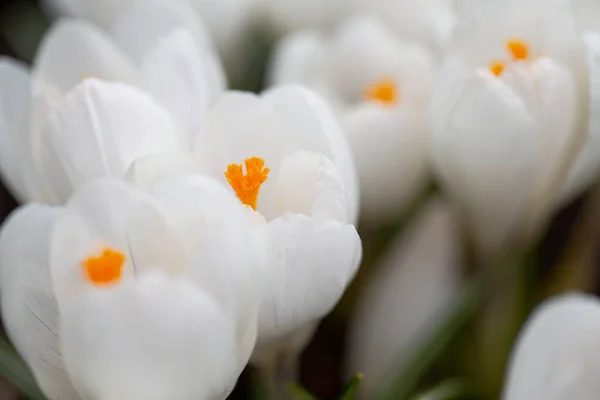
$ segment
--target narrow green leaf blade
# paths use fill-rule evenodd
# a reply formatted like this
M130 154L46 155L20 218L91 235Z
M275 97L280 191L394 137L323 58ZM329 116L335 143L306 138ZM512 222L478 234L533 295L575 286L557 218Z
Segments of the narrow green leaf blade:
M295 400L319 400L311 394L305 389L296 383L291 383L288 388L290 393L292 394L292 398Z
M363 379L363 374L359 373L354 376L346 386L342 392L340 396L339 400L353 400L355 397L358 390Z

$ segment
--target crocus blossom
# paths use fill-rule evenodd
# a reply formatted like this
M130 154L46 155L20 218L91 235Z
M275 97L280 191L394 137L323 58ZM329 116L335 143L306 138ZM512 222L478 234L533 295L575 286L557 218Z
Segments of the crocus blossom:
M390 246L390 250L374 268L373 276L369 277L360 296L350 323L347 346L346 372L349 377L359 371L368 377L360 387L363 399L374 399L392 370L408 358L411 350L419 347L425 337L437 328L448 310L447 306L459 293L461 286L461 250L456 217L449 205L437 198L423 208L422 213L401 237L394 240Z
M461 206L473 232L474 238L484 252L495 252L517 234L523 234L529 238L537 229L556 201L558 192L586 139L587 87L581 42L575 29L569 4L565 1L508 0L500 2L472 2L465 10L445 59L440 78L432 100L430 119L432 130L432 157L443 186Z
M283 39L274 55L270 78L273 84L295 82L307 85L322 93L335 108L348 137L357 164L361 193L361 217L368 222L380 223L398 215L423 188L427 180L427 106L435 73L433 58L426 48L397 38L379 21L366 17L357 17L349 20L333 35L322 35L312 31L301 31Z
M227 93L209 110L197 140L194 156L203 172L218 179L240 199L239 207L244 210L254 227L255 242L262 251L262 278L258 341L255 359L269 356L275 344L294 342L301 348L306 341L297 342L296 333L305 332L333 308L356 272L361 255L361 243L355 228L358 203L354 164L343 134L326 103L309 90L294 86L283 86L268 91L260 96L238 92Z
M256 336L258 299L257 259L255 249L248 239L250 227L234 196L212 180L194 174L169 178L156 184L147 192L109 178L93 181L78 189L64 206L56 208L35 204L23 206L12 215L0 233L0 284L3 322L12 341L31 369L40 387L50 400L105 399L190 399L223 400L231 390L253 351Z
M594 296L581 294L567 294L544 302L532 315L520 334L512 353L508 366L502 400L520 400L535 399L558 400L589 400L597 398L600 388L600 362L597 355L600 350L600 300Z
M111 36L85 21L67 20L57 23L43 39L31 73L20 63L5 58L0 61L0 91L2 128L0 132L0 165L4 176L17 198L23 201L34 200L56 204L64 202L75 188L93 178L105 176L121 176L136 157L159 152L177 152L190 149L206 109L224 88L223 76L217 59L208 46L199 46L202 36L200 27L181 20L181 10L170 7L138 7L122 17ZM162 20L162 24L153 24L154 19Z

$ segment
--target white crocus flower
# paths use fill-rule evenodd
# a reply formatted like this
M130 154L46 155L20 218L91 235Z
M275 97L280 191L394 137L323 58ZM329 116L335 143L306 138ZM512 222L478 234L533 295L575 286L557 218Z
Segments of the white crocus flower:
M456 16L454 0L360 0L360 10L376 17L382 21L399 36L428 47L432 51L436 54L442 54L447 44L456 23Z
M311 31L298 32L283 39L275 54L271 71L271 83L299 82L318 90L330 100L344 127L355 157L360 182L361 196L361 217L367 222L380 223L398 215L409 202L423 189L427 176L427 149L426 115L429 96L434 77L434 70L432 58L428 51L420 46L398 39L378 21L367 17L356 17L349 20L332 36L323 36Z
M118 24L112 37L85 21L70 20L57 23L44 38L31 73L19 63L8 59L0 60L0 118L4 123L0 132L0 163L4 177L19 200L33 200L56 204L66 201L73 189L92 178L121 175L137 157L152 153L189 151L203 119L204 112L225 87L217 60L208 47L203 54L198 45L201 35L179 20L179 11L170 7L141 7L122 17L122 24ZM162 19L163 25L151 24L152 19Z
M570 200L598 180L600 173L600 3L592 0L571 0L575 16L576 25L583 42L589 83L589 96L588 137L575 162L563 187L561 195L562 203Z
M64 207L53 208L36 204L25 205L10 217L0 234L1 298L3 322L12 341L33 372L38 383L50 400L174 399L225 400L253 351L257 330L258 295L257 260L255 249L248 240L250 226L236 199L217 182L197 175L182 175L159 182L148 192L135 189L116 179L106 178L91 182L76 191Z
M218 179L240 198L239 207L244 209L253 224L257 242L264 252L258 342L255 357L259 362L278 351L297 352L304 346L310 335L311 328L333 308L354 276L361 257L361 242L354 225L357 215L357 198L354 165L342 132L324 101L307 89L294 86L283 86L269 91L260 96L238 92L226 93L207 114L205 123L198 137L195 157L200 162L202 171Z
M506 0L497 2L475 1L465 10L450 47L433 97L430 118L432 129L432 157L443 185L463 209L477 242L484 252L495 252L514 234L521 232L530 238L556 201L557 193L585 139L586 89L583 56L579 38L574 28L568 1Z
M528 400L533 399L556 400L590 400L598 398L600 391L600 359L597 355L600 351L600 300L594 296L581 294L567 294L547 301L539 307L529 319L518 338L508 366L502 400Z
M348 350L345 370L349 376L359 372L368 377L361 386L362 398L374 399L386 376L410 355L410 350L418 347L425 337L439 325L448 305L460 291L461 260L460 243L456 218L448 205L436 199L425 207L422 214L407 232L391 244L391 249L374 271L374 275L366 282L365 290L361 295L349 328Z

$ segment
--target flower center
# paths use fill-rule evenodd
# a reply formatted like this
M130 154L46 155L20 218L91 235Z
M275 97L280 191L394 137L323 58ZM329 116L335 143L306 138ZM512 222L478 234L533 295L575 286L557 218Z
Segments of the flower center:
M375 82L367 87L364 96L365 100L385 104L383 105L393 106L397 104L399 99L399 91L395 81L389 78L385 78Z
M119 251L109 248L105 248L99 256L92 256L82 261L82 266L89 281L96 285L101 286L115 283L121 279L122 269L125 259L125 255Z
M506 50L513 62L528 60L530 57L529 45L526 41L519 39L510 39L506 41ZM495 61L489 64L489 68L495 76L501 76L504 71L506 66L506 62L502 61Z
M242 203L251 207L256 210L259 191L261 186L268 179L269 168L264 168L265 160L258 157L252 157L244 160L244 164L247 172L243 174L243 169L241 164L232 164L228 165L225 174L226 179Z

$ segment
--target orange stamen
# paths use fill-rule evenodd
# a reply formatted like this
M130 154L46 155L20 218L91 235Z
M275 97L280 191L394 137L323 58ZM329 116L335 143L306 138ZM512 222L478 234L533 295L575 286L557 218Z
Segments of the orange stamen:
M497 77L503 74L505 68L505 64L504 63L500 61L501 62L495 62L491 63L489 67L491 71Z
M114 283L120 280L122 273L122 269L125 259L125 255L119 251L107 248L98 256L92 256L82 261L82 266L89 281L98 286L106 285Z
M264 159L257 157L252 157L244 160L244 164L246 168L246 174L243 174L242 164L232 164L228 165L224 175L231 186L242 203L251 207L256 210L259 191L261 186L268 179L269 168L263 168L265 163Z
M529 55L529 48L528 44L524 41L519 39L511 39L506 42L507 49L511 56L514 61L520 61L528 59Z
M387 105L392 106L397 104L399 100L399 91L397 86L394 80L387 78L378 81L367 87L364 95L366 100L378 102Z

